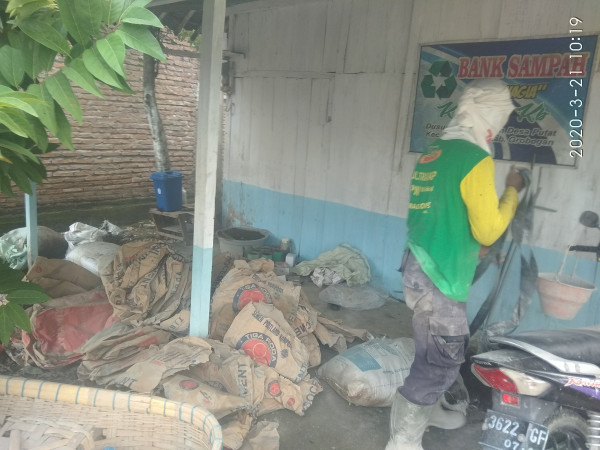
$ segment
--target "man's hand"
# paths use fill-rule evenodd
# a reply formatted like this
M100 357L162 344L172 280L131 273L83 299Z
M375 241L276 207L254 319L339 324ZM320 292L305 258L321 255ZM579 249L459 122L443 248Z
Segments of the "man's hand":
M514 166L512 166L510 171L507 176L505 183L506 187L513 186L519 193L523 188L525 183L523 178L518 169Z

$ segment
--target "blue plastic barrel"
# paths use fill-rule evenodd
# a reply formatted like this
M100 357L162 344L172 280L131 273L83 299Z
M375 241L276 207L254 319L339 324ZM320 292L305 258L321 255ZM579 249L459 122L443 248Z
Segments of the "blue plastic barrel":
M157 208L161 211L177 211L182 209L182 183L183 175L178 171L153 172L150 178L153 180L154 188L157 204Z

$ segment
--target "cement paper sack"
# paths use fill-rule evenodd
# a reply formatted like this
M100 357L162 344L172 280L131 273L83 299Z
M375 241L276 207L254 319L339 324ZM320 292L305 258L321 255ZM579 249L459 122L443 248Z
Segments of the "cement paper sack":
M283 408L288 409L294 412L299 416L303 416L306 410L311 406L315 396L323 390L317 379L311 379L307 377L297 383L294 383L288 379L280 375L274 370L268 367L264 367L257 368L257 379L261 369L264 371L265 395L265 400L273 399L280 403Z
M305 377L308 368L309 354L305 346L296 336L292 328L278 309L270 304L260 302L256 303L249 303L235 318L231 326L224 337L223 342L237 349L241 349L255 361L275 369L278 373L297 383Z
M209 356L209 361L192 367L187 371L182 373L212 386L230 394L236 395L246 400L249 405L256 406L264 399L264 383L262 379L257 383L254 375L256 363L243 351L234 349L218 341L208 339L206 340L213 348L213 353Z
M234 318L248 303L261 302L272 304L281 312L286 320L293 321L296 315L300 297L301 287L289 282L280 280L273 271L273 261L262 259L247 262L240 260L234 261L234 268L227 273L213 294L211 309L211 326L210 335L212 339L222 340Z
M213 414L219 419L235 411L251 407L244 399L238 396L230 394L186 375L177 374L162 381L162 384L166 398L174 401L191 403L205 409Z

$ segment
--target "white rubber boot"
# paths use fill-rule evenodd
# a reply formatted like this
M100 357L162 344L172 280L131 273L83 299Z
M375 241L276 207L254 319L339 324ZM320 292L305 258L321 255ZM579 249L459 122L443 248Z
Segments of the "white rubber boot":
M421 443L422 437L428 424L430 415L435 405L425 406L414 404L409 401L398 392L396 392L391 409L390 424L390 439L384 450L423 450Z
M442 404L442 396L433 407L427 425L443 429L451 430L460 428L466 424L467 420L466 415L458 411L446 409Z

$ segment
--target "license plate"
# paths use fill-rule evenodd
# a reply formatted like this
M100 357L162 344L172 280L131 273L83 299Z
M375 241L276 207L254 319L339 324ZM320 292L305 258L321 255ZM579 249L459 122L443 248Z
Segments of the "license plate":
M544 450L548 439L548 430L545 426L530 422L508 415L491 410L488 410L483 425L483 431L479 443L489 448L499 450Z

